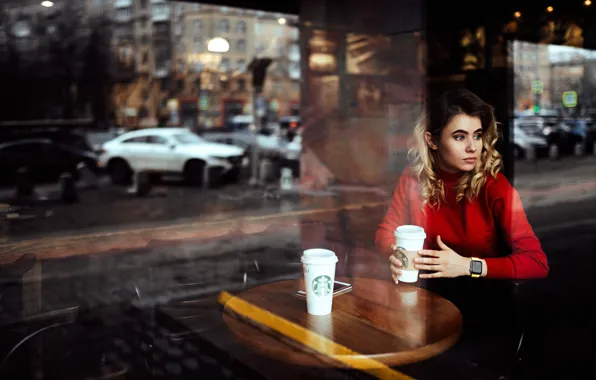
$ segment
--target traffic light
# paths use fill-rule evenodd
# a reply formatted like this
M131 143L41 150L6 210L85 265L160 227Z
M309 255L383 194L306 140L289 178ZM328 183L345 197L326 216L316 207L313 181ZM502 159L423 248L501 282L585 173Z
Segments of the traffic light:
M534 108L534 112L535 114L539 114L541 109L541 106L539 104L535 104L533 108Z
M252 83L253 87L257 92L261 92L266 78L267 70L268 66L274 61L270 58L254 58L251 62L248 67L252 74Z
M534 96L534 112L537 116L540 113L541 109L541 94L539 93L535 93Z

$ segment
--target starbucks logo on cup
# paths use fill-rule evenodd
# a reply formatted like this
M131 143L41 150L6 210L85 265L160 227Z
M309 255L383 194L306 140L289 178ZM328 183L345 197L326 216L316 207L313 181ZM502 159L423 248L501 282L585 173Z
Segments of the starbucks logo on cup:
M332 288L332 281L330 277L325 275L322 275L317 277L312 281L312 285L313 291L317 296L326 296L331 294Z
M397 252L396 250L396 255L400 260L402 262L403 266L404 269L408 269L409 264L409 260L405 253L402 251L405 251L406 250L402 247L398 247Z

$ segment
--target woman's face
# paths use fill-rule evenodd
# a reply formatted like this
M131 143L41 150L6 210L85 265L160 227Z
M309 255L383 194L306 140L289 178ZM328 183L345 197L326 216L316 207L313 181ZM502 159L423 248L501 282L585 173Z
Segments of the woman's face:
M441 169L447 172L454 173L461 171L466 172L472 171L475 167L481 155L483 142L482 139L483 134L480 117L472 117L465 114L459 114L453 118L449 124L445 126L441 132L439 141L434 140L431 134L427 132L425 137L430 148L437 152L439 160L438 164Z

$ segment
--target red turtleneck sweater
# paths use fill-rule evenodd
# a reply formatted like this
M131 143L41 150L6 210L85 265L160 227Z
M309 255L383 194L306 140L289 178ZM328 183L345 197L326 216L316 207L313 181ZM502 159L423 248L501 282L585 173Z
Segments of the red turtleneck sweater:
M418 182L408 167L402 174L394 191L390 206L376 233L376 244L378 251L389 254L391 245L395 243L393 232L399 225L410 224L418 225L424 228L427 235L425 242L425 249L440 250L436 242L438 234L446 245L462 256L484 258L486 262L488 278L517 279L543 278L547 276L549 269L546 256L526 217L518 192L513 188L503 174L499 173L497 178L489 177L476 199L471 202L464 200L456 202L453 188L460 175L440 172L439 177L445 183L446 199L437 209L425 204L423 213L418 187Z

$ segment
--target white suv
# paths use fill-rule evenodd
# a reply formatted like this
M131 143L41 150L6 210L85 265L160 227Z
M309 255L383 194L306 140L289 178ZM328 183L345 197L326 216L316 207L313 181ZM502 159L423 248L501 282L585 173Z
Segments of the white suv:
M114 184L125 184L129 182L133 173L144 171L148 172L182 174L189 183L196 184L202 183L206 168L211 179L214 174L219 175L233 171L238 172L244 160L244 150L234 146L206 141L188 130L183 128L151 128L125 133L103 144L100 153L99 161L106 169Z

